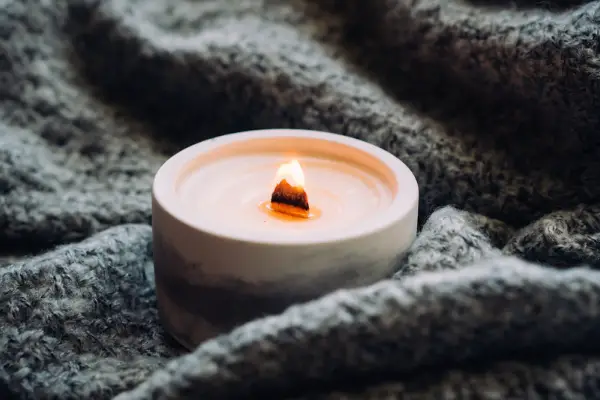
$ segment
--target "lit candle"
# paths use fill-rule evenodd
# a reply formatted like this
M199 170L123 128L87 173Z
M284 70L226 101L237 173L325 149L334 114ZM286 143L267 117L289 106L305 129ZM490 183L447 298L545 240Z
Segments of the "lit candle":
M265 130L228 135L206 141L185 149L168 160L157 173L153 189L153 225L156 287L161 318L173 335L190 348L211 336L262 315L279 312L289 305L321 296L335 289L365 285L389 276L396 261L415 238L418 204L418 187L413 175L400 160L381 149L362 141L329 133L294 130Z

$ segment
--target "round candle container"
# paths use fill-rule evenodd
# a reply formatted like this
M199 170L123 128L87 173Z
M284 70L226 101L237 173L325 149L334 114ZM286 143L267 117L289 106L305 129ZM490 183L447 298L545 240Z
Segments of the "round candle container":
M375 146L359 140L335 134L314 131L275 129L244 132L217 137L186 148L166 161L157 172L153 186L152 218L156 292L160 317L167 330L186 347L192 348L205 340L256 318L279 313L291 305L315 299L337 289L368 285L390 276L400 257L414 240L417 228L418 200L418 184L408 167L393 155ZM272 194L281 176L276 176L281 166L291 162L301 169L303 190L308 199L309 213L307 218L291 217L275 211L269 206Z

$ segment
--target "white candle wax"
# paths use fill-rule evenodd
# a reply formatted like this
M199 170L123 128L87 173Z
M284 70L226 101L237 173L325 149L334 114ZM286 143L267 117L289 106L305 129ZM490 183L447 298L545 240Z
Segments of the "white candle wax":
M393 191L380 174L363 166L329 157L316 157L308 155L297 155L294 159L299 161L305 178L305 187L312 213L309 218L280 218L276 212L270 212L266 206L277 183L276 172L281 165L290 161L287 155L274 153L236 154L204 164L201 168L190 169L178 183L178 195L190 218L203 225L209 225L224 233L235 229L240 234L254 235L266 239L304 238L318 232L326 233L344 230L353 225L366 222L373 216L390 206L393 199Z
M392 155L363 142L333 135L300 135L283 132L254 136L248 133L213 139L183 151L163 166L164 175L173 174L172 186L160 190L165 202L173 207L173 213L181 220L193 226L220 236L248 242L292 243L315 243L345 239L376 229L380 229L399 215L405 214L415 207L414 178L410 171ZM293 160L299 161L305 180L304 186L311 209L311 218L282 218L265 208L279 179L276 175L280 166ZM409 188L411 195L402 195L402 187Z

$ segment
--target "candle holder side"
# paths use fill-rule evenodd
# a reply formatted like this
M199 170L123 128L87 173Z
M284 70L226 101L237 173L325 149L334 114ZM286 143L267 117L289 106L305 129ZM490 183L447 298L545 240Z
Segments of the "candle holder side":
M153 223L153 244L156 288L159 313L166 330L185 347L191 349L206 340L255 319L280 313L292 305L307 302L341 289L365 286L390 277L396 268L398 260L413 241L417 222L416 212L407 216L404 220L385 229L351 241L318 246L251 246L221 238L212 237L204 232L191 230L157 211ZM272 273L259 272L262 265L268 265Z

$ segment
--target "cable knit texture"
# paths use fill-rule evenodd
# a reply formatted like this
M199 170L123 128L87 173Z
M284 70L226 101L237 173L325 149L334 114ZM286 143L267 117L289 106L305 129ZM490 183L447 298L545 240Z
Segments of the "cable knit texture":
M518 0L0 0L0 398L47 399L353 399L591 399L600 397L600 271L600 113L600 1ZM391 277L372 286L336 292L273 316L249 323L185 352L170 339L158 321L152 271L150 188L155 171L171 154L193 143L225 133L262 128L297 128L321 130L355 137L384 148L403 160L416 175L421 190L419 235Z

